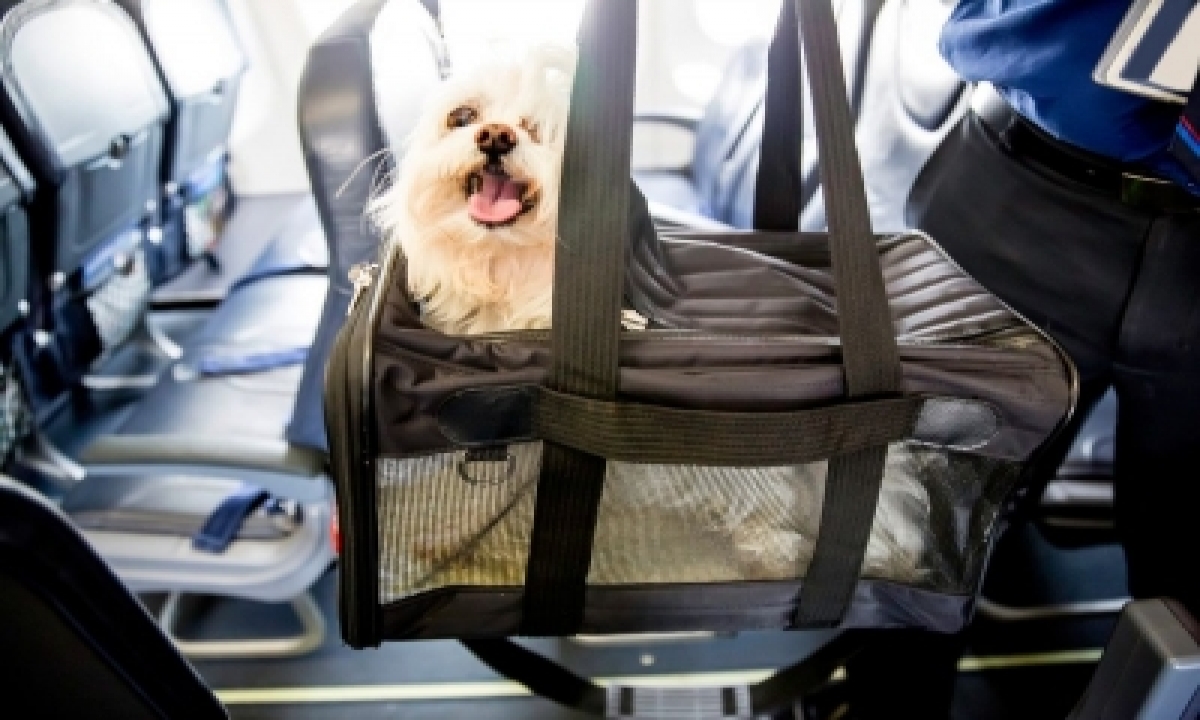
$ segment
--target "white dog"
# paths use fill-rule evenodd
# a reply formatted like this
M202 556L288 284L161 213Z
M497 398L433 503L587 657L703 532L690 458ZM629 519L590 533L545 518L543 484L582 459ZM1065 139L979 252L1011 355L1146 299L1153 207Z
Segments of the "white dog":
M394 185L372 202L369 211L386 238L391 252L401 252L407 261L409 291L422 304L422 319L429 327L448 334L462 335L548 327L551 319L554 249L558 221L559 187L576 54L567 48L544 46L517 62L499 62L446 82L429 103L411 137Z

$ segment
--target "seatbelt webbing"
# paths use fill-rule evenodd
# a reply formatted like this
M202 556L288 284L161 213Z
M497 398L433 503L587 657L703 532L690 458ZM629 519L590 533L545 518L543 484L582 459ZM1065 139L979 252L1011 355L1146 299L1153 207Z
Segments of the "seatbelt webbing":
M236 537L248 517L252 514L270 498L271 494L262 488L246 485L224 499L205 521L202 527L193 539L194 548L205 553L218 554L225 552Z

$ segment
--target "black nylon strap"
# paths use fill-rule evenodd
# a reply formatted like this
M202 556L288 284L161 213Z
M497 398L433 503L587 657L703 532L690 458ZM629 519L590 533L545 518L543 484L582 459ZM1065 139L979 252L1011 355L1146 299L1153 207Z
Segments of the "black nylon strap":
M798 22L795 6L790 2L783 2L775 37L769 48L764 124L755 191L754 229L768 231L798 231L802 198L803 70L800 65L800 39L795 29Z
M591 715L603 716L606 708L606 693L601 687L537 653L508 640L463 640L462 644L478 659L498 674L521 684L538 696Z
M583 22L562 177L561 208L555 263L553 321L551 333L552 363L547 384L552 390L588 398L615 399L618 385L618 352L628 226L630 161L637 38L637 3L633 0L590 2ZM564 635L576 632L581 622L596 516L603 487L605 459L548 443L542 458L526 582L522 633L530 635Z
M830 244L847 389L851 398L896 394L902 391L902 374L878 252L872 231L864 183L853 132L854 128L838 44L838 33L830 0L787 0L787 4L798 3L799 29L808 64L823 187L830 233ZM800 627L835 626L843 617L860 574L885 472L886 448L882 447L835 457L829 462L820 530L794 622Z
M838 42L838 33L830 0L788 0L799 5L799 27L808 64L820 161L819 168L825 197L845 370L849 396L856 397L900 392L902 377L886 291L871 223L863 176L853 133L854 123L850 110Z
M838 456L857 457L858 453L911 437L923 400L917 397L878 400L785 412L753 413L685 410L623 402L596 401L540 389L534 402L534 435L597 456L623 462L738 467L770 467L814 462ZM825 502L826 515L837 503Z
M592 681L574 674L560 665L522 646L507 640L463 641L463 645L482 662L499 674L524 686L536 695L572 709L594 716L605 717L608 710L606 690ZM849 631L839 635L803 660L778 672L767 679L749 688L751 706L755 716L767 716L789 707L796 699L825 684L838 668L860 651L864 639L859 631Z

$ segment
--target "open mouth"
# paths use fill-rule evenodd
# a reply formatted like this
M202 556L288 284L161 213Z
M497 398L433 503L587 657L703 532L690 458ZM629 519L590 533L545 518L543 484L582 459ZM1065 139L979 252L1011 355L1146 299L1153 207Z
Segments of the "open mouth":
M476 222L489 228L510 225L536 205L536 197L525 197L531 183L516 180L507 174L499 164L493 163L484 167L481 171L473 173L468 177L466 189L468 214Z

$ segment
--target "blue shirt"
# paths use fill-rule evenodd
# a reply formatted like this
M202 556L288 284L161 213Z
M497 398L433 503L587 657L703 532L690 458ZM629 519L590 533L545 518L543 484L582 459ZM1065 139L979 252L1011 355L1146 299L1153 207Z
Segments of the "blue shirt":
M1179 105L1159 102L1099 85L1092 78L1092 73L1133 0L959 0L943 30L940 43L941 52L953 68L968 81L990 81L1023 116L1066 143L1128 163L1139 164L1160 175L1178 181L1193 192L1200 193L1200 186L1167 150L1183 109Z

